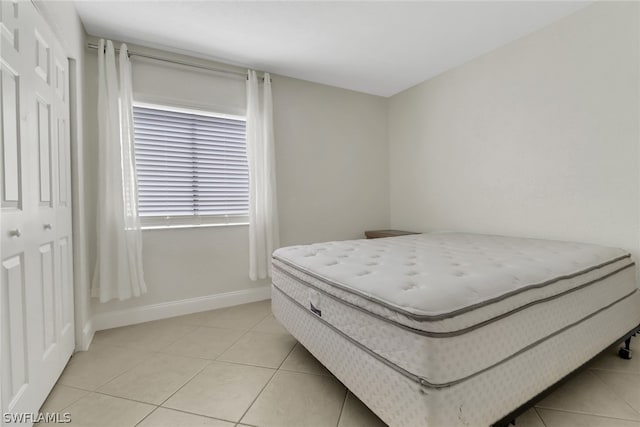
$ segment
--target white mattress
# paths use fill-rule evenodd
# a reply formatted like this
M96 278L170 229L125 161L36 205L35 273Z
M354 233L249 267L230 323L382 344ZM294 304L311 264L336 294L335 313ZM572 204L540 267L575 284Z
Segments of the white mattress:
M550 386L587 361L640 323L640 296L637 292L574 325L507 360L460 383L444 388L433 388L417 383L413 379L394 369L379 357L358 345L314 314L273 286L272 305L275 316L292 334L343 383L384 421L391 426L485 426L494 423ZM457 350L466 353L465 349Z
M455 233L437 233L383 239L336 242L280 249L274 253L273 285L302 306L312 310L325 322L408 377L432 388L443 388L459 383L529 349L548 337L582 321L602 309L627 298L636 291L635 270L628 254L621 250L583 244ZM414 300L400 309L406 273L401 266L409 263L422 279ZM360 274L363 263L381 253L366 275ZM440 301L448 309L436 309L428 295L441 295ZM451 263L464 271L464 277L451 270ZM505 283L512 283L512 289L505 288ZM550 268L544 265L543 260L549 260Z
M481 425L498 420L564 376L640 323L640 299L633 260L624 250L584 244L456 233L436 233L380 239L326 243L278 249L273 255L273 311L289 331L386 422L397 425ZM351 369L365 377L358 379Z

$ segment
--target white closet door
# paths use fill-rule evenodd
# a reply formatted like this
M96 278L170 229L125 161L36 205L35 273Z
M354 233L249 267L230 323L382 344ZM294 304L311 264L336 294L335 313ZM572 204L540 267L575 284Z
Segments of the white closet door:
M68 360L74 348L70 167L68 76L68 61L59 43L31 2L3 0L0 5L1 71L0 89L2 93L0 136L1 140L0 183L2 218L0 229L2 275L0 279L0 381L1 413L37 412Z

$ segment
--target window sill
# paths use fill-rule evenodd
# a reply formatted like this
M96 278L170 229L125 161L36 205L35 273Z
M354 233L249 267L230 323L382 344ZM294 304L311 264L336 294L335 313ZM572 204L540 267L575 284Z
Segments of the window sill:
M141 226L141 231L167 230L172 229L184 229L199 228L222 227L247 226L250 224L247 222L239 222L235 223L223 223L201 224L184 224L162 225L146 225Z
M234 215L228 214L226 215L193 215L171 216L144 216L140 218L141 228L143 230L175 229L180 228L195 228L208 227L231 226L245 226L249 224L249 215Z

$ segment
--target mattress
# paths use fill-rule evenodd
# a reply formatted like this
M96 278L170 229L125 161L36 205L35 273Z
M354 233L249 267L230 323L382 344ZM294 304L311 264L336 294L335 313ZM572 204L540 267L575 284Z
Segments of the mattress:
M640 323L640 298L636 286L634 263L627 252L618 249L586 244L459 233L434 233L381 239L332 242L278 249L273 256L273 277L274 297L285 299L370 356L422 390L441 391L462 387L501 370L515 359L521 359L571 330L578 328L615 307L635 307L626 314L627 330L617 332L619 336Z

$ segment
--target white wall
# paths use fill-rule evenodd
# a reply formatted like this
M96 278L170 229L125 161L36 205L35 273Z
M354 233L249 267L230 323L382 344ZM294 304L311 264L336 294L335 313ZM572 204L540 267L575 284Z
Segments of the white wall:
M34 3L61 42L68 56L72 60L69 67L71 76L70 95L71 140L73 204L74 283L75 314L76 331L76 348L81 351L87 348L93 336L93 328L89 306L89 279L90 269L88 263L87 253L89 245L88 236L86 232L86 214L85 210L86 196L86 190L84 184L84 144L85 138L84 107L85 51L86 37L85 30L71 1L35 1Z
M389 227L389 185L386 112L386 99L378 97L274 75L273 82L274 114L278 192L281 227L281 245L288 245L324 241L363 238L363 230Z
M308 242L362 237L364 229L389 227L388 185L389 181L386 134L386 99L279 76L273 76L274 117L281 240L283 245ZM209 307L236 302L243 299L227 298L232 292L245 292L240 298L264 298L268 296L269 280L253 282L248 279L248 225L186 229L143 230L143 263L149 292L142 297L122 302L117 301L101 304L93 299L92 307L98 329L127 323L131 319L144 320L195 307ZM242 115L245 108L245 81L243 77L228 77L134 57L133 64L134 99L141 101L200 107ZM89 129L96 129L97 75L97 54L87 51L86 124ZM96 186L97 137L93 131L87 142L86 184L93 196ZM203 63L207 62L132 45L132 50ZM95 198L88 205L91 241L95 242ZM96 256L93 243L89 251L92 266ZM233 70L233 67L210 63L214 66ZM216 301L215 295L225 297Z
M445 229L584 241L623 247L639 255L639 68L638 3L598 2L550 26L390 98L388 116L389 124L391 225L395 228L423 231Z

